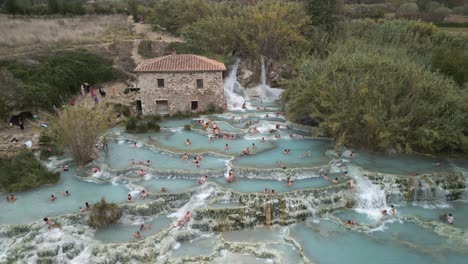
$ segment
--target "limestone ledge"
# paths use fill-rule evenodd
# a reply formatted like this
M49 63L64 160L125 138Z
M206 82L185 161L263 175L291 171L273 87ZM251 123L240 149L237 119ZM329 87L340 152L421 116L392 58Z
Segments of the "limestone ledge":
M463 174L459 172L438 173L417 175L415 176L406 176L391 174L386 174L367 171L364 171L363 175L367 177L372 183L380 185L385 189L388 202L397 202L402 200L411 201L427 201L440 199L453 200L460 199L463 194L465 187L465 180Z
M218 232L248 228L260 225L286 225L300 221L302 221L315 214L320 214L340 208L344 208L348 200L353 200L352 194L347 183L320 188L314 188L294 191L275 195L260 193L241 193L233 191L220 190L214 195L223 198L226 202L226 196L229 202L239 204L239 207L219 208L202 207L195 210L195 215L193 220L192 227L205 231L214 231Z

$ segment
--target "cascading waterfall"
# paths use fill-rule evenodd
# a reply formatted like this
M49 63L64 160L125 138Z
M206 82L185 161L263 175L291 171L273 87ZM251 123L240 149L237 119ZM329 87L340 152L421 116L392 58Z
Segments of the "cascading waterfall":
M357 183L356 192L356 198L357 206L355 210L360 213L364 213L370 217L376 219L380 218L380 209L388 209L385 193L383 189L379 186L372 183L364 176L358 168L350 166L348 170L351 176L355 179Z
M283 90L278 88L273 88L268 85L267 82L266 74L267 74L264 56L261 56L261 73L260 84L253 88L249 90L249 93L264 98L278 100Z
M261 56L261 83L259 83L263 86L267 86L266 79L266 68L264 60L264 56Z
M250 103L246 101L248 101L248 96L245 90L237 80L237 72L240 61L241 60L237 59L224 83L224 92L227 106L228 110L242 110L246 109L251 108ZM243 104L245 104L245 108L243 108Z

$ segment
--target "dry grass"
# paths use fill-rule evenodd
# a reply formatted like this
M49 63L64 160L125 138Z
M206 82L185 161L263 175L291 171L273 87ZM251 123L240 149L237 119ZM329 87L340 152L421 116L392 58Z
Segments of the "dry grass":
M120 15L93 15L68 18L43 18L11 17L4 15L0 15L0 51L0 55L33 51L34 49L65 48L74 45L83 45L107 42L111 42L116 39L128 39L131 35L131 25L127 20L126 16Z

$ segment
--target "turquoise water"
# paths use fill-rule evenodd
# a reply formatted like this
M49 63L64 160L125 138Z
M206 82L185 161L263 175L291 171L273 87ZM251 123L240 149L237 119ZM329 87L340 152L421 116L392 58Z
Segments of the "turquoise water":
M203 237L195 239L189 241L185 241L177 244L176 248L171 252L171 258L185 257L194 256L206 255L210 255L214 252L214 248L216 243L216 239L211 236Z
M219 157L205 155L198 168L192 164L192 159L197 155L190 155L188 160L182 160L180 155L177 155L149 149L145 147L134 147L133 143L113 143L115 142L109 144L109 148L108 155L102 152L96 162L99 163L107 163L113 169L123 169L132 167L131 162L132 158L136 162L142 161L144 163L148 160L150 160L150 167L154 169L169 170L177 169L187 171L201 171L204 169L223 169L225 165L226 160Z
M220 185L227 188L232 189L236 191L245 193L256 192L264 192L264 189L268 189L273 190L278 193L287 192L295 190L310 188L315 188L330 185L330 181L326 181L321 178L312 178L297 180L294 181L291 187L288 187L286 181L270 180L260 179L240 178L236 178L233 182L229 183L222 177L211 179L211 180Z
M136 240L133 236L133 233L139 230L142 223L143 224L147 225L151 224L151 228L140 232L141 236L141 239L154 234L169 226L171 219L165 216L160 216L147 221L137 221L131 224L116 224L109 227L97 230L95 234L95 239L102 241L106 243L120 243L122 242Z
M331 160L325 156L325 152L333 146L329 140L320 140L292 139L288 138L283 140L274 141L276 148L259 154L251 156L241 156L236 158L233 162L234 166L244 167L277 168L276 162L286 163L287 168L308 167L314 167L328 164ZM289 149L291 150L289 154L284 154L284 149ZM268 144L268 142L262 143L258 140L258 145Z
M451 250L451 244L437 237L435 237L429 232L414 228L414 225L402 224L391 224L384 232L362 233L347 229L342 226L326 220L322 220L319 224L307 223L298 224L292 228L292 236L300 243L308 257L312 260L322 264L333 263L372 263L376 262L384 264L403 263L421 264L426 263L466 263L467 253L462 254ZM415 242L419 243L418 247L413 247Z
M0 214L0 224L10 224L14 223L18 224L32 222L43 218L66 213L74 213L79 212L79 207L85 207L85 201L92 203L99 201L103 196L107 201L120 203L125 202L127 195L130 191L125 184L119 184L113 185L109 183L99 184L83 181L75 177L75 171L72 166L69 171L63 173L59 183L52 186L46 186L30 191L15 193L18 200L15 202L8 202L4 199L0 199L0 206L5 213ZM49 197L53 194L58 198L53 202L49 201ZM71 195L66 197L58 192L65 192L67 189Z
M404 175L411 175L445 171L451 167L445 159L441 159L406 155L387 155L375 153L370 153L363 151L357 151L355 158L350 159L351 162L365 169L385 173ZM435 166L436 162L441 162L441 166Z

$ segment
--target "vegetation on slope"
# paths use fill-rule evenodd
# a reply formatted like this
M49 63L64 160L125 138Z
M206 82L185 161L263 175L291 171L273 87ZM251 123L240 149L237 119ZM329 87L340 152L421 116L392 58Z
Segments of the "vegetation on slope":
M34 188L44 184L53 184L59 181L60 177L60 174L51 172L36 159L33 154L24 152L12 157L0 157L0 191L16 192Z
M2 116L6 116L9 110L14 109L41 109L52 110L54 105L58 107L67 102L71 95L79 93L81 82L96 83L114 80L119 77L119 73L112 67L112 60L96 54L83 50L78 50L74 51L66 51L43 55L39 55L27 60L16 60L0 61L0 84L3 88L0 92L0 106L4 105Z
M371 21L355 21L350 28L351 36L335 45L335 50L324 59L311 58L304 61L298 78L288 82L283 98L287 103L287 116L292 119L312 118L320 122L319 133L336 139L339 145L363 147L379 151L392 149L401 152L420 152L427 153L450 152L468 153L468 93L460 84L466 82L462 68L468 66L468 61L461 61L455 58L443 58L439 64L437 52L458 48L466 55L467 49L465 41L437 32L435 27L421 22L389 21L378 24Z
M43 132L59 146L69 150L77 166L81 166L91 161L94 155L94 147L100 136L109 128L111 123L112 109L103 107L104 106L90 108L78 106L73 107L67 107L60 111L57 116L51 116L49 129Z

